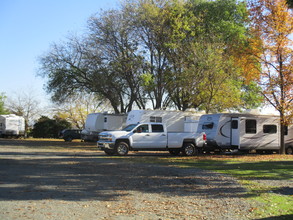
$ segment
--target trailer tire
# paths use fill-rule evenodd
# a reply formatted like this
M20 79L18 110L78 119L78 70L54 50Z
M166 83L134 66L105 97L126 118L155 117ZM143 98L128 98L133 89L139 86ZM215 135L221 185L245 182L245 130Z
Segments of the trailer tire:
M117 143L115 147L115 153L119 156L123 156L127 155L129 150L129 146L126 142L122 141L121 141Z
M291 155L293 154L293 147L289 146L286 150L286 154Z
M183 146L182 150L182 154L185 156L191 156L198 155L199 152L195 145L192 143L184 143Z
M179 149L169 149L169 153L174 156L178 156L180 154L181 150Z

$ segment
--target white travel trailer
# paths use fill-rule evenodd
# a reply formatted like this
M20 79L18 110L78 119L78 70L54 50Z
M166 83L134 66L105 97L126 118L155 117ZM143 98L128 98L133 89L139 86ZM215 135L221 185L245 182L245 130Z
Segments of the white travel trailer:
M268 115L264 115L229 113L223 113L221 114L212 114L202 115L199 121L198 132L205 132L207 136L207 144L208 149L215 150L236 149L244 151L256 150L259 151L276 151L280 149L280 129L279 116ZM285 142L286 152L292 154L293 144L293 126L291 125L285 132Z
M23 117L12 114L8 115L0 115L0 137L20 137L25 135L25 120Z
M189 111L178 111L156 110L133 110L128 113L128 114L126 125L142 123L151 122L164 123L166 126L169 132L194 132L197 130L197 126L200 115L196 113Z
M81 139L85 141L97 141L98 139L98 134L103 131L116 130L121 130L125 125L126 117L128 117L124 114L119 114L99 113L92 113L88 115L86 120L85 127L82 131L81 134Z

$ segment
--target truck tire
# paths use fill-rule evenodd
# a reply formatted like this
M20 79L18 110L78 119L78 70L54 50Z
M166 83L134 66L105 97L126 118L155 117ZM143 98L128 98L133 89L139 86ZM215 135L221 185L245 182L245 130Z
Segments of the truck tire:
M73 138L70 136L67 137L63 139L67 142L72 142Z
M193 156L198 154L198 150L193 143L184 143L183 146L182 150L182 154L185 156Z
M179 149L169 149L169 153L172 155L177 156L180 154L181 150Z
M122 142L118 142L115 147L115 153L120 156L123 156L128 154L129 149L129 145L125 142L121 141Z

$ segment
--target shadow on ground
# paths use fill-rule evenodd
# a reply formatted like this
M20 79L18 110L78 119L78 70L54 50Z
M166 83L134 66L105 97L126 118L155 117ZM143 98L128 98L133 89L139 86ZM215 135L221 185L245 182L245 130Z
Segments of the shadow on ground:
M75 201L88 200L117 200L133 191L137 191L145 193L157 193L169 195L185 196L189 196L193 195L213 198L234 197L241 197L245 195L245 190L238 185L232 179L226 180L221 175L211 173L198 169L183 169L162 165L155 164L131 163L126 160L122 160L117 157L108 157L101 153L82 152L77 154L73 152L35 151L30 148L26 148L21 145L9 150L9 146L6 146L5 151L1 151L3 142L0 146L0 200L4 201L9 200L32 200L55 199Z

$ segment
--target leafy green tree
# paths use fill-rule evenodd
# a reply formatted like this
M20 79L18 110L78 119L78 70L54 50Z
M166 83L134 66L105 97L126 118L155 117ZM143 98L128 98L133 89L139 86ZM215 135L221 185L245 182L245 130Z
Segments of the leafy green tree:
M4 102L6 98L6 97L2 92L0 95L0 114L9 114L9 111L5 108L4 103Z
M71 128L71 124L65 120L57 118L53 119L51 119L45 116L42 116L34 125L34 127L32 131L33 137L38 138L58 138L59 136L60 131L61 131L67 128Z

